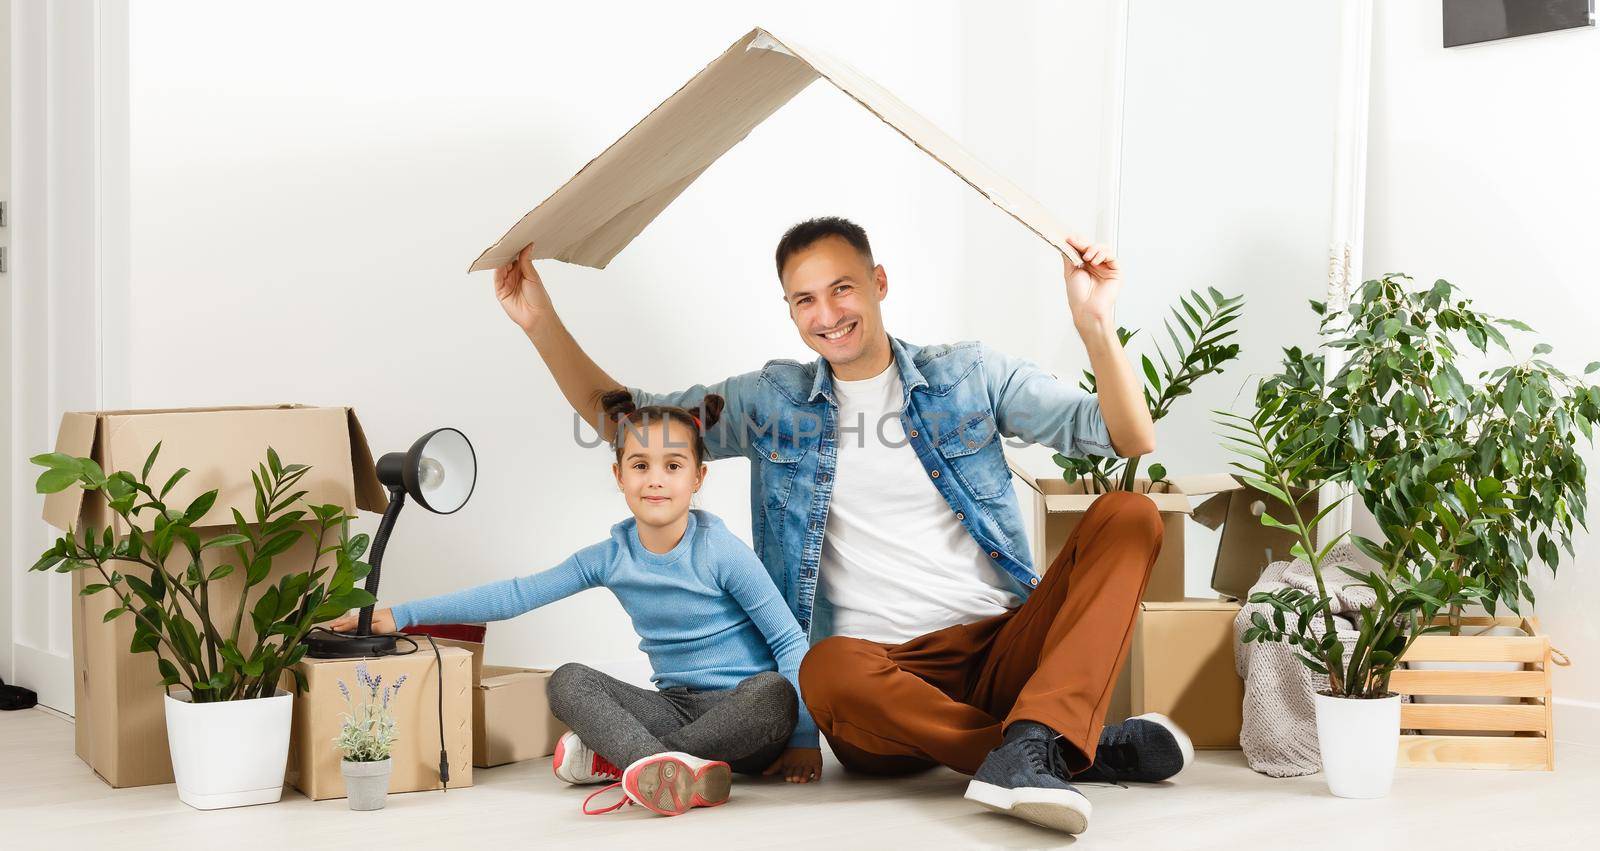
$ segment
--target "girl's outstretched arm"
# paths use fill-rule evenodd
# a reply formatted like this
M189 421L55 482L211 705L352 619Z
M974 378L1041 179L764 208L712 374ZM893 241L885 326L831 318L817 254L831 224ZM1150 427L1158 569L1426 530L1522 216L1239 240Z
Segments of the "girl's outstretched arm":
M604 571L611 562L609 556L615 547L614 541L606 541L580 550L556 566L532 575L497 581L453 592L399 604L393 607L394 629L401 630L418 624L475 623L508 619L601 584Z

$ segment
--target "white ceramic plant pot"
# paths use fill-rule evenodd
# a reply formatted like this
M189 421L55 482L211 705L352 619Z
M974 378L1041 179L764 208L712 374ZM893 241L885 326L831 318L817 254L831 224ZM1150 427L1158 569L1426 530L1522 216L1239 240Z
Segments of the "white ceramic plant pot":
M267 698L199 704L190 702L190 692L179 690L165 697L165 710L170 754L180 800L197 809L214 809L276 802L280 799L284 780L292 716L292 695L282 690Z
M1377 798L1387 796L1391 786L1397 761L1399 741L1400 697L1397 693L1384 698L1369 699L1334 697L1319 693L1314 695L1318 737L1324 776L1331 794L1347 798Z
M384 809L392 766L392 757L379 761L366 762L342 760L341 767L346 786L349 809L357 812Z

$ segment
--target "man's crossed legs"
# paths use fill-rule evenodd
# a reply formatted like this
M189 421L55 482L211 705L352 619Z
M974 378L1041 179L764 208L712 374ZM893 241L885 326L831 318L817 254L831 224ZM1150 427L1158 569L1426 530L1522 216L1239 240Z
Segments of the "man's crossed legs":
M974 776L966 796L984 805L1075 834L1086 828L1090 806L1067 779L1159 780L1177 773L1193 755L1186 738L1166 719L1135 720L1104 732L1110 746L1097 763L1104 718L1118 673L1127 656L1140 601L1162 541L1162 521L1152 501L1136 493L1105 493L1093 503L1027 601L1016 609L975 623L952 626L897 645L836 636L821 640L806 656L799 673L803 698L841 763L854 770L883 774L902 773L940 764Z

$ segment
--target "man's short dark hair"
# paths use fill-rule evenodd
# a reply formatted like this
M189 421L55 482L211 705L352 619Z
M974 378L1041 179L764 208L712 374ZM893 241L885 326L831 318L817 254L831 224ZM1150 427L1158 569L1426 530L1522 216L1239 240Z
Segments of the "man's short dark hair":
M776 267L780 277L787 261L791 256L809 247L822 239L832 236L843 238L861 255L869 268L875 266L867 234L862 227L844 218L835 216L825 216L806 220L789 228L780 240L776 252Z

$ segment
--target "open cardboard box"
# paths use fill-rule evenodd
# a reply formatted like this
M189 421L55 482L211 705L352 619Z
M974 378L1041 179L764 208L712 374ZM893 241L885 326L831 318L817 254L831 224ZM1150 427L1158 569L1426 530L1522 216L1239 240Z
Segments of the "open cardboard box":
M485 768L552 755L558 739L569 729L550 712L547 691L551 670L485 665L481 681L473 689L474 765Z
M1082 259L1063 239L1069 231L1023 191L971 155L951 137L871 79L836 57L757 28L742 37L528 214L471 264L469 271L491 269L511 261L523 247L533 242L535 259L550 258L602 269L710 166L792 98L817 80L824 78L1075 263Z
M1163 542L1143 599L1149 601L1179 601L1184 599L1184 533L1186 522L1192 511L1191 497L1224 493L1244 487L1235 478L1225 474L1172 477L1166 481L1153 483L1143 479L1136 481L1136 489L1154 502L1163 520ZM1012 470L1034 493L1034 521L1033 558L1036 569L1042 572L1048 568L1088 509L1101 494L1092 491L1093 482L1085 480L1070 483L1058 476L1036 477L1028 472L1008 453L1007 460Z
M163 446L151 475L159 482L182 466L191 470L168 494L168 504L184 506L206 491L218 489L218 499L195 527L204 539L232 531L232 510L254 517L254 492L250 476L272 446L285 461L313 467L300 482L309 502L338 504L351 514L358 508L381 513L387 505L361 425L349 407L268 406L117 411L64 414L55 446L57 452L94 459L108 475L123 470L137 474L158 440ZM113 596L106 592L87 597L74 595L71 605L75 680L75 751L112 787L173 783L167 740L161 680L154 654L129 652L135 623L128 615L106 623L101 618L112 608ZM119 539L129 532L108 509L102 496L74 486L46 497L43 518L56 529L110 526ZM214 620L227 622L237 613L245 572L239 570L211 584L210 606ZM304 535L294 548L274 558L274 568L261 587L307 567L314 543ZM228 547L202 551L202 560L208 571L234 556ZM169 572L186 569L187 552L179 548L172 554ZM102 579L80 570L74 573L74 591ZM251 625L246 617L241 630L252 641Z
M1217 555L1213 563L1211 585L1220 595L1243 600L1269 562L1288 559L1295 538L1291 533L1260 524L1261 512L1288 523L1288 507L1255 491L1231 474L1204 474L1191 476L1175 476L1154 485L1140 478L1135 486L1155 503L1164 521L1163 545L1144 596L1145 601L1181 601L1185 598L1185 516L1221 533ZM1035 477L1008 453L1007 460L1013 473L1034 492L1034 527L1033 554L1036 570L1047 569L1086 510L1100 494L1091 492L1092 482L1081 480L1070 484L1059 476ZM1314 489L1297 491L1301 512L1308 518L1316 514L1318 495ZM1195 506L1192 497L1208 497Z
M1294 533L1261 524L1260 518L1264 513L1283 523L1292 523L1292 514L1287 505L1239 482L1239 487L1219 492L1195 506L1191 515L1195 521L1212 530L1222 530L1210 584L1212 589L1225 596L1241 600L1245 599L1265 568L1273 562L1293 559L1290 550L1298 540ZM1301 516L1308 520L1317 515L1319 501L1316 489L1296 488L1291 491ZM1313 529L1313 544L1318 540Z

